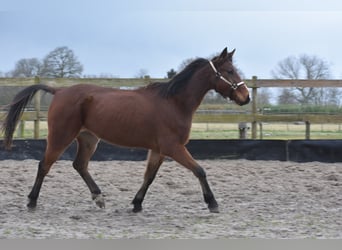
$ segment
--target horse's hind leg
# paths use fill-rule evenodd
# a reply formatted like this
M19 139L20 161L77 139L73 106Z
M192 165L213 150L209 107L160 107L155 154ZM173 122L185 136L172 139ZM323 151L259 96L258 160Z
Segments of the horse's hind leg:
M45 177L48 173L50 169L53 164L59 157L63 152L67 146L71 143L72 140L67 142L63 144L54 144L53 145L52 140L48 140L47 149L46 147L45 155L42 161L39 162L38 170L35 182L29 195L28 194L29 202L27 205L30 208L35 208L37 204L37 200L39 196L40 191L43 181Z
M88 164L91 157L94 153L97 147L99 139L94 135L89 132L84 131L79 134L76 139L78 144L77 155L73 163L73 166L77 171L83 179L87 185L92 195L92 198L95 202L100 208L105 208L105 203L101 191L93 179L88 171Z
M144 199L146 193L149 187L153 181L157 173L160 166L163 162L164 158L165 157L159 154L161 153L150 150L149 149L147 164L147 166L144 177L144 181L141 187L135 196L135 197L132 202L133 206L134 204L133 212L140 212L142 209L142 203Z
M28 207L32 208L36 206L37 201L39 194L44 178L49 171L52 165L60 156L64 151L72 142L79 133L82 125L81 122L82 120L77 106L73 106L66 100L61 97L63 99L59 99L55 96L51 104L49 109L48 122L48 133L47 144L45 154L43 160L39 164L37 176L33 187L29 195L29 200Z

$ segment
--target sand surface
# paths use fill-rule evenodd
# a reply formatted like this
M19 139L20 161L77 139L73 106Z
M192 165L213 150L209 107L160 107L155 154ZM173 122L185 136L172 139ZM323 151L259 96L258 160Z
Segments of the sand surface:
M35 178L38 161L32 160L19 161L5 160L0 162L0 239L18 238L41 239L84 239L141 238L145 239L158 238L183 238L187 239L234 238L342 238L342 164L280 162L276 161L220 160L204 160L199 162L207 172L208 180L220 206L220 214L213 214L209 212L203 200L199 183L194 175L173 161L168 161L163 164L147 194L143 204L144 210L137 214L131 212L131 201L142 183L146 162L120 161L90 162L90 171L105 196L106 209L99 209L92 200L87 186L71 165L71 161L58 161L47 176L43 185L37 207L33 212L26 208L27 197Z

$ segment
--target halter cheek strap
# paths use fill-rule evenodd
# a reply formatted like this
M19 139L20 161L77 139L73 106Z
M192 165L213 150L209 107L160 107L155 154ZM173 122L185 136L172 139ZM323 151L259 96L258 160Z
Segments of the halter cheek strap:
M217 77L219 78L231 86L233 90L235 90L240 86L244 84L244 82L242 81L238 83L233 83L228 80L222 76L223 75L219 72L217 70L214 65L212 61L209 61L210 64Z

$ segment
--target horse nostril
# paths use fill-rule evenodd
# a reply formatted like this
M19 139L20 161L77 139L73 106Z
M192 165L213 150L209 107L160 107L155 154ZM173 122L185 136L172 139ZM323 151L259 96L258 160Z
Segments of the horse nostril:
M249 95L248 95L244 103L242 104L244 105L249 103L250 102L250 98Z

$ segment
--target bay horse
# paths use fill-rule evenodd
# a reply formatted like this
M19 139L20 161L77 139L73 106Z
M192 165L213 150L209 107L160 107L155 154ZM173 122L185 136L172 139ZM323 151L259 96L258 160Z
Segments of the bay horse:
M110 143L127 147L143 148L148 149L147 164L142 185L133 199L133 212L140 212L145 195L165 157L169 157L191 171L199 180L204 198L210 212L219 212L217 203L206 178L206 172L192 157L185 146L188 142L193 115L207 92L213 89L225 98L229 98L239 105L243 105L249 102L249 92L247 87L241 79L232 63L232 58L235 50L228 52L226 47L220 55L210 60L199 58L189 64L169 81L164 83L156 82L134 90L123 90L84 84L58 88L40 84L29 86L18 93L11 104L3 125L5 148L10 149L16 126L26 105L30 102L36 92L40 90L54 95L48 111L48 128L47 145L43 159L39 163L38 170L34 184L28 196L29 200L27 206L35 209L42 184L51 167L57 160L68 146L76 139L77 143L77 153L73 166L86 183L97 206L103 208L105 204L101 191L88 171L88 163L95 150L100 139Z

